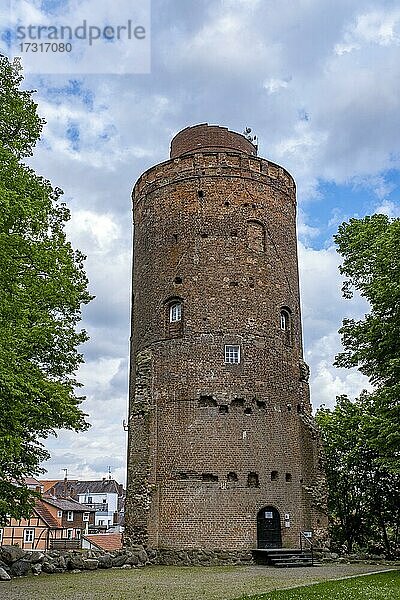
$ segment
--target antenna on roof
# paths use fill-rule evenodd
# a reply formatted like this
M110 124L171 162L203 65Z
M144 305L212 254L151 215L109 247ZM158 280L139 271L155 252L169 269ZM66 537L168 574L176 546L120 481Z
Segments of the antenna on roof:
M243 136L255 146L257 147L257 136L255 135L251 135L252 130L251 128L246 126L243 132Z
M108 466L108 479L111 480L111 466Z

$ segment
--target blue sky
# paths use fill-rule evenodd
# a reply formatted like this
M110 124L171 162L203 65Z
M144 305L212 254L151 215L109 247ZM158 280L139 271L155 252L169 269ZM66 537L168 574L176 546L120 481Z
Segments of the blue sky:
M314 406L334 404L336 394L356 395L369 384L358 372L333 368L332 362L341 345L337 332L343 316L361 317L367 308L360 298L349 303L341 298L341 281L332 237L341 221L377 212L400 216L399 190L400 180L400 9L397 2L386 0L172 0L153 0L151 4L151 68L149 74L26 74L25 86L36 89L36 101L47 124L31 165L63 190L73 215L67 229L73 244L88 255L86 266L95 300L84 312L84 325L92 338L84 347L86 362L80 373L92 428L82 435L62 432L57 439L47 441L53 457L47 464L49 477L61 477L66 466L71 477L97 477L105 475L109 464L117 479L124 481L125 435L121 424L127 413L127 381L131 255L131 187L144 169L168 157L170 139L183 127L202 122L223 125L240 132L248 125L259 138L259 154L286 167L296 179L298 190L298 227L305 356L311 367L311 391ZM61 1L20 1L24 11L60 9ZM121 0L113 3L113 18L128 14L135 1ZM107 64L107 46L103 46L95 60ZM115 71L121 71L125 58L123 51ZM70 1L69 6L85 4Z

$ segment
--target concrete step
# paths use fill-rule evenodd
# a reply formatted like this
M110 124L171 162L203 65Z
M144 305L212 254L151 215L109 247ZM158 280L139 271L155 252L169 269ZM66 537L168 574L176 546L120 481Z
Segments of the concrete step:
M296 549L277 548L275 549L258 549L253 551L257 562L264 564L269 564L275 567L308 567L313 566L313 561L312 554L306 550Z

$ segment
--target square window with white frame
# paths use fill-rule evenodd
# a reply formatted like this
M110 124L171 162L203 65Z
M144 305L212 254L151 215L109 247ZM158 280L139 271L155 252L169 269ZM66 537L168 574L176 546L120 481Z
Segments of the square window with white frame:
M232 364L236 364L240 363L240 345L225 345L225 363Z
M24 542L27 543L32 543L34 540L34 529L25 529L24 532Z
M73 521L73 511L67 511L67 516L66 520L69 521Z
M83 515L83 522L89 522L90 517L90 513L88 512L84 512Z

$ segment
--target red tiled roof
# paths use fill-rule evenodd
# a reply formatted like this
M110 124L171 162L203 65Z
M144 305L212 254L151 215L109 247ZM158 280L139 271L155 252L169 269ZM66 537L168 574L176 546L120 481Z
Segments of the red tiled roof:
M51 488L56 484L60 482L62 480L39 480L39 482L44 488L44 492L48 491Z
M39 517L51 528L63 529L62 528L59 522L50 512L42 501L39 500L35 503L34 510Z
M108 534L88 534L81 536L92 544L98 547L103 550L117 550L122 548L122 533L110 533Z

